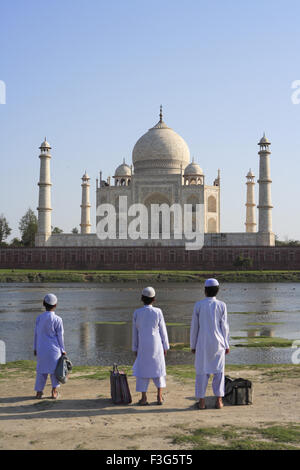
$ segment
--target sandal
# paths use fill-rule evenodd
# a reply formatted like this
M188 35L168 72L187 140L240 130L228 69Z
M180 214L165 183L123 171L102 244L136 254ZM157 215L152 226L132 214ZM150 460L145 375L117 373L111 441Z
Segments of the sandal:
M215 405L215 408L217 409L221 409L225 406L224 405L223 403L218 403L218 401Z
M197 409L202 410L208 409L207 408L206 404L204 407L200 407L200 403L198 401L195 405Z
M40 392L38 391L35 398L37 399L41 399L43 396L43 392Z
M145 406L149 405L148 401L144 402L141 400L143 399L139 400L137 404L140 406Z
M57 391L53 392L52 390L51 398L54 399L58 399L59 395L59 392Z
M158 397L157 399L157 405L163 405L164 399L163 397L161 401Z

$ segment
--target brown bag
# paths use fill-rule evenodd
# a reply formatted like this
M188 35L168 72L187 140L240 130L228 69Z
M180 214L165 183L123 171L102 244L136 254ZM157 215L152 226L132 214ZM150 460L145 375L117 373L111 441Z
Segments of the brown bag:
M127 375L123 371L119 371L117 364L113 364L113 369L110 374L111 397L114 404L128 404L132 402L131 394L130 391L127 379Z

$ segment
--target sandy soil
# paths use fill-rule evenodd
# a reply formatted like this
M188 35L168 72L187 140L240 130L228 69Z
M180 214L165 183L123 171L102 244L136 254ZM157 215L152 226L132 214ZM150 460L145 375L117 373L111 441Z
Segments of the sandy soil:
M172 436L183 433L185 428L193 429L203 427L230 424L238 426L258 426L268 423L292 423L299 422L300 410L299 392L300 378L287 378L280 382L269 379L258 370L244 371L240 370L229 375L248 378L254 382L254 404L250 406L226 406L219 411L214 408L215 399L212 395L210 380L208 389L207 410L201 411L195 409L194 383L191 379L183 383L168 375L164 406L155 405L156 391L152 383L149 388L148 399L151 406L141 407L136 404L140 396L135 390L135 379L129 376L129 383L134 403L127 406L112 405L110 398L109 380L80 379L74 376L64 385L60 387L60 397L57 401L49 399L51 388L49 380L45 389L45 399L39 400L34 399L33 379L17 377L12 381L7 379L1 380L0 419L0 449L136 449L165 450L178 449L178 445L172 444Z

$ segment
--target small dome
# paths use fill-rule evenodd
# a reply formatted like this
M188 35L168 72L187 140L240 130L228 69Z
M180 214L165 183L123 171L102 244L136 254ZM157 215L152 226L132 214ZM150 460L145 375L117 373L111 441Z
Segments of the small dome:
M90 178L86 171L85 171L84 175L82 177L83 180L89 180Z
M38 148L42 149L46 148L47 149L51 149L51 147L49 143L47 142L46 137L45 138L40 147Z
M132 174L130 166L125 163L125 159L122 164L118 166L116 170L115 169L115 173L114 177L118 177L131 176Z
M265 132L262 138L261 138L258 145L265 144L269 145L270 143L270 142L265 135Z
M252 169L250 169L246 176L248 177L246 178L251 178L255 177L255 176L251 170Z
M184 171L184 175L186 176L199 175L203 175L203 171L200 166L196 163L194 162L194 158L191 164L187 165Z

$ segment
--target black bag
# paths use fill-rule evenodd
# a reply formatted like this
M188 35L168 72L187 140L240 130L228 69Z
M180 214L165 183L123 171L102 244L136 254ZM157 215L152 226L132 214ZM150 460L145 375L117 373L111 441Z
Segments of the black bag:
M251 381L243 378L233 379L229 376L225 376L225 399L229 404L234 405L248 405L253 403L253 389Z
M128 404L132 402L131 394L130 391L127 379L127 375L123 371L119 371L117 364L113 364L113 369L110 374L111 397L114 404Z
M64 354L59 358L55 371L55 375L57 379L60 383L65 384L68 379L68 376L72 369L72 364L65 354Z

